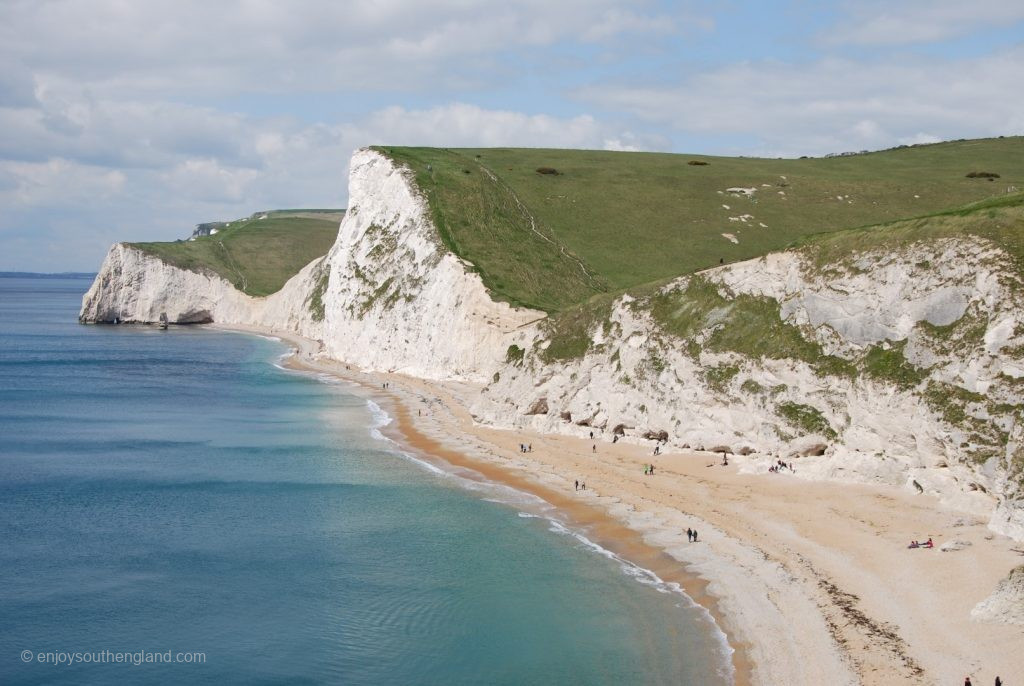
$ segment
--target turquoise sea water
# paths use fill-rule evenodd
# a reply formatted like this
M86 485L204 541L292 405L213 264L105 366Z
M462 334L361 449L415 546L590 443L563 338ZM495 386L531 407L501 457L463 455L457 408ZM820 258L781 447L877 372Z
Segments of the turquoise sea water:
M625 567L500 489L467 489L459 478L426 470L370 431L382 418L342 384L330 384L274 366L284 346L256 337L192 328L169 330L78 325L75 316L88 280L0 278L0 684L255 684L724 684L721 639L685 597L636 580ZM155 657L178 662L132 664Z

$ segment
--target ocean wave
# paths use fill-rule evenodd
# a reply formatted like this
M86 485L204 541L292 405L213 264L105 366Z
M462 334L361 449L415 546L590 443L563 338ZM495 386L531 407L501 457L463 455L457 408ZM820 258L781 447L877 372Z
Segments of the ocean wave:
M451 476L446 471L426 460L420 458L408 451L402 450L397 442L383 434L380 429L392 423L393 418L374 401L367 398L366 402L372 418L369 428L370 435L375 439L388 444L391 452L400 456L418 465L439 476Z

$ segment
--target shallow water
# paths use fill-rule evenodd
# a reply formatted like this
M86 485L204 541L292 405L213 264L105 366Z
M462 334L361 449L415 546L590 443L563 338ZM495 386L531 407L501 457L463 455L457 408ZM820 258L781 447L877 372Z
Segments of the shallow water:
M418 466L370 430L383 419L342 384L329 384L273 366L284 347L257 337L199 329L79 326L75 317L86 280L0 278L0 683L130 683L563 684L723 684L720 638L684 597L635 581L623 564L497 490L462 488L459 480ZM201 659L202 663L130 663L169 652L172 660ZM80 653L75 664L57 664L49 653Z

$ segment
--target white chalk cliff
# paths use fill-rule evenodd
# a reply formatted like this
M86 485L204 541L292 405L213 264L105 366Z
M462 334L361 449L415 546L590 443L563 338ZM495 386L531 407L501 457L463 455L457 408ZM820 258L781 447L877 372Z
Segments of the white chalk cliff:
M667 333L644 301L622 295L590 332L589 351L576 359L552 360L543 353L553 337L543 314L494 301L470 265L444 248L410 172L376 151L360 150L352 157L349 208L329 255L308 265L278 292L265 298L247 297L217 275L183 270L121 243L112 247L82 305L82 322L156 322L164 312L172 323L213 322L288 330L322 341L324 354L364 369L478 383L482 390L472 412L481 423L579 435L621 433L622 440L651 442L663 432L670 446L750 452L739 459L746 470L763 470L776 458L795 459L797 477L880 482L936 494L956 507L989 517L992 529L1024 540L1024 495L1020 488L1024 459L1024 433L1019 414L1024 388L1024 363L1015 352L1024 349L1024 317L1011 259L996 246L976 238L923 241L893 252L863 253L823 270L801 251L784 252L678 279L661 290L668 298L684 292L694 277L713 286L726 303L687 341ZM758 356L701 349L738 297L748 296L777 304L777 315L831 359L856 361L869 351L896 351L922 373L907 384L871 374L825 375L808 360L784 355ZM953 389L955 398L937 396L937 389Z

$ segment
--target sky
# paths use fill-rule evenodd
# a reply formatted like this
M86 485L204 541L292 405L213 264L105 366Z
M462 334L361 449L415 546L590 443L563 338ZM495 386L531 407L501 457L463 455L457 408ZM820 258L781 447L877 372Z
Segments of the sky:
M112 242L182 239L200 222L238 218L266 208L346 207L348 156L367 144L558 147L788 157L963 138L1024 134L1024 3L1017 0L700 1L536 0L481 2L463 0L0 0L0 271L95 271Z

